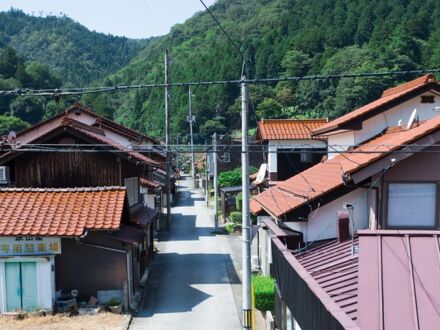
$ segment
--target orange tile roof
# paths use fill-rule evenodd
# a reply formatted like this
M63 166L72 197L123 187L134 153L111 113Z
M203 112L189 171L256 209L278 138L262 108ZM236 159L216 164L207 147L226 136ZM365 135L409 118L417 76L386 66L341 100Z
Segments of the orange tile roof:
M82 236L86 230L112 230L119 228L121 221L126 192L125 187L98 187L94 188L4 188L0 188L0 236Z
M255 141L278 140L310 139L312 139L311 132L312 131L327 123L327 119L309 119L305 120L285 119L272 119L268 120L263 120L258 122L258 124Z
M261 213L263 209L269 213L277 217L281 217L294 210L327 193L344 185L342 176L346 174L351 174L386 156L389 152L400 149L404 145L409 144L439 129L440 127L440 115L418 125L408 130L391 128L375 138L353 149L354 153L346 153L338 155L333 158L318 164L285 181L281 182L265 191L254 197L250 207L252 212L256 214Z
M327 133L339 129L344 125L370 113L399 99L408 94L428 85L439 86L437 83L434 75L428 74L408 82L386 90L383 92L382 97L368 104L348 113L313 130L313 135L317 135Z

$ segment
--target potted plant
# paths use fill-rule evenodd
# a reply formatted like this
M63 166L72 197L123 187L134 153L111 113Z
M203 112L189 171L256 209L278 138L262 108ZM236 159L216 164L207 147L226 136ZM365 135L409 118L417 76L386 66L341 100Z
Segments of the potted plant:
M108 308L110 311L111 312L117 314L122 314L122 303L120 299L118 298L111 298L107 303Z

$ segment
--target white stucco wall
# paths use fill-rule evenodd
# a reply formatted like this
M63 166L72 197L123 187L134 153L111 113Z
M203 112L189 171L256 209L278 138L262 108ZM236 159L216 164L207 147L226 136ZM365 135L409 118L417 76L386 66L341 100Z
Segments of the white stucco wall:
M344 210L343 204L348 203L354 205L354 216L355 230L368 228L369 224L369 216L368 199L366 195L367 189L361 188L353 191L321 207L309 214L308 221L300 222L286 222L285 224L291 229L302 232L304 237L304 242L311 242L315 240L321 240L335 238L336 236L336 222L337 218L336 213L338 211ZM350 233L352 233L351 224L350 225Z
M402 120L402 126L405 128L414 109L417 109L416 116L420 121L423 121L434 117L440 115L440 111L433 111L434 108L440 106L440 96L435 96L435 103L421 103L421 97L419 95L409 100L402 103L388 110L362 122L362 129L335 134L328 136L328 145L349 145L351 146L359 144L381 133L384 129L398 125L399 120ZM334 157L336 153L332 153L332 149L328 147L328 157L330 158ZM430 92L427 92L422 94L424 95L436 95ZM346 150L346 148L340 148Z
M362 130L355 131L355 144L361 143L380 133L387 127L397 126L400 119L402 120L402 126L405 128L414 109L417 109L416 118L418 117L420 121L423 121L434 117L440 115L440 112L433 111L434 108L440 105L440 96L435 97L435 103L421 103L421 98L418 96L405 102L363 122L362 125ZM425 95L436 95L430 92L422 94Z
M338 153L334 151L343 151L347 150L348 146L350 146L354 145L355 141L355 136L354 131L349 131L341 133L335 134L328 136L328 144L332 147L328 147L328 159L332 158L338 154Z

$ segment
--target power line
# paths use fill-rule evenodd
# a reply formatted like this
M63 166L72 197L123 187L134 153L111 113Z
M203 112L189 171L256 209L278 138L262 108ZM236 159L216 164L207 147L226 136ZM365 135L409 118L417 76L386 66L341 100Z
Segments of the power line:
M206 5L203 0L200 0L200 1L205 8L208 13L218 26L229 41L238 52L240 55L243 61L245 57L241 49L235 42L223 27L221 24L210 10Z
M386 76L397 76L412 75L432 73L440 73L440 68L434 68L436 69L410 70L403 71L397 70L378 72L348 73L325 75L312 75L268 78L240 79L224 80L202 81L187 82L161 83L136 84L130 85L119 85L108 87L103 86L99 87L80 87L72 88L40 89L17 88L9 90L0 90L0 96L42 96L53 97L79 95L112 92L120 92L135 89L162 88L167 87L209 86L216 85L241 84L241 83L254 84L263 84L287 81L322 80L349 78L378 78Z

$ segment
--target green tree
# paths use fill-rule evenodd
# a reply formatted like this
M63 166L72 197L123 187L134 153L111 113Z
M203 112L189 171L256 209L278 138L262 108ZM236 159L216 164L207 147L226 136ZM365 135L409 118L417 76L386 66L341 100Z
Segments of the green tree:
M4 115L0 115L0 135L7 134L11 131L13 131L18 132L27 128L31 125L17 117L13 116Z

